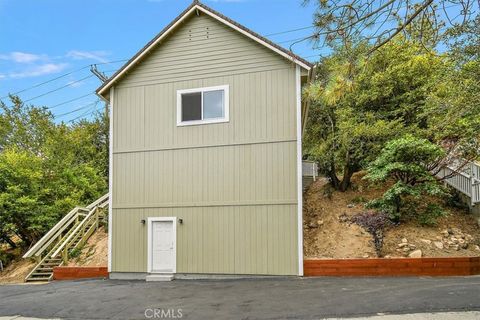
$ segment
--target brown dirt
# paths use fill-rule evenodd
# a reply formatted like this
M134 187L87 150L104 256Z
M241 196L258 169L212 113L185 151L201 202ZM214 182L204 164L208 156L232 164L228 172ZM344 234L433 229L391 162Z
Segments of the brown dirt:
M27 259L21 259L11 263L5 268L3 272L0 272L0 284L4 284L23 283L25 278L28 274L35 266L35 262Z
M90 238L87 243L82 250L81 254L75 259L70 260L67 266L107 266L108 262L108 235L103 228L99 228Z
M349 222L350 218L354 215L365 211L364 203L382 195L388 186L370 186L366 181L362 180L363 174L359 173L353 177L353 189L343 193L332 190L325 179L316 181L304 195L304 252L305 258L361 258L376 257L370 234L358 226ZM460 209L448 207L449 215L439 219L435 227L422 227L415 221L404 222L397 226L391 228L386 234L382 253L386 256L397 257L406 255L396 250L404 237L417 249L421 249L424 256L434 257L447 256L480 256L480 251L476 250L475 245L480 245L480 228L473 216ZM432 242L442 240L442 230L458 228L462 233L471 235L473 239L467 249L456 250L451 248L438 249Z

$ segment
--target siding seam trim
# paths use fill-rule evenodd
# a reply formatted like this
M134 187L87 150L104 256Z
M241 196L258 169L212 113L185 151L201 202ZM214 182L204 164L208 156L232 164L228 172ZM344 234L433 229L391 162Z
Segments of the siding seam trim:
M211 145L188 146L180 147L171 147L154 149L134 150L125 150L113 151L113 154L143 153L149 152L168 151L179 150L192 149L215 148L229 147L232 146L259 145L260 144L267 144L286 143L297 142L297 139L288 139L286 140L278 140L264 141L252 142L238 143L234 143Z
M113 207L113 209L134 209L157 208L196 208L219 207L242 206L258 206L281 205L297 205L297 200L283 200L281 201L252 202L228 203L212 203L174 204L173 203L169 204L154 204L132 205L118 205Z

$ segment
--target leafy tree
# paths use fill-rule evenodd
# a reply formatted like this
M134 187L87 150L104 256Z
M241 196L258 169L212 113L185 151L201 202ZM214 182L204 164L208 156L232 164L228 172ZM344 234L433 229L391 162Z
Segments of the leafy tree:
M55 123L52 114L45 108L24 105L18 97L11 97L11 106L1 103L0 126L0 240L12 243L11 236L16 234L26 246L35 241L54 225L61 217L75 206L87 204L106 192L108 169L105 158L108 158L108 141L105 130L105 117L98 116L93 122L81 121L70 126L63 123Z
M363 169L377 156L386 141L400 136L407 132L415 132L427 126L426 115L421 113L441 73L447 66L445 58L425 53L418 45L399 42L391 42L368 58L364 54L368 49L368 45L361 45L350 48L343 47L331 57L321 60L317 80L305 90L305 96L310 103L309 115L305 135L305 152L320 164L320 168L330 179L334 187L338 190L345 191L350 185L350 178L354 173Z
M419 207L419 200L428 204L423 215L430 215L434 213L440 216L442 213L439 207L433 203L428 203L428 196L435 196L442 195L443 191L441 187L433 176L431 172L437 168L445 156L445 151L439 146L425 139L415 137L411 135L405 135L404 137L390 141L386 145L376 160L369 166L367 175L364 177L373 182L385 182L392 179L394 183L384 194L382 198L371 201L368 205L369 207L376 208L388 213L392 219L399 221L402 215L406 213L405 206L405 200L408 198L410 206L407 211L418 213L415 207ZM428 218L423 221L428 223Z

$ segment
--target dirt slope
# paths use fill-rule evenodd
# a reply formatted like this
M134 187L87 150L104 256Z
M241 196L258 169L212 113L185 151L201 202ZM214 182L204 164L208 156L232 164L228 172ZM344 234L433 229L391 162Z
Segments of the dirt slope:
M356 174L354 178L354 191L340 192L333 192L325 180L320 180L314 183L304 195L304 254L306 258L359 258L376 257L370 235L358 226L348 221L352 216L365 210L364 203L381 195L385 191L385 187L371 187L362 178L362 174ZM404 223L388 231L385 237L383 255L393 257L407 256L415 250L422 250L422 256L480 256L480 229L474 217L461 209L447 208L450 213L447 217L439 219L436 227L422 227L415 221Z
M90 238L82 250L80 255L76 258L69 261L68 266L107 266L108 262L108 235L103 228L99 228Z
M0 272L0 285L4 284L23 283L25 278L28 274L35 266L35 262L31 261L27 259L21 259L11 263L5 268L3 272Z

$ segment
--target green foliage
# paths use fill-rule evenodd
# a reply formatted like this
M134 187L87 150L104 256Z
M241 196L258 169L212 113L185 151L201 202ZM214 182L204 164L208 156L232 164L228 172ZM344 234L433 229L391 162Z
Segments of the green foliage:
M402 216L408 214L418 216L417 208L420 200L426 204L428 200L427 196L438 196L444 194L444 190L432 175L430 171L445 155L444 150L437 145L425 139L415 137L411 135L405 135L404 137L388 142L376 160L369 166L367 175L364 177L375 183L391 180L395 182L384 194L382 198L374 200L368 203L369 207L379 209L388 213L393 220L399 221ZM421 217L422 223L431 224L435 217L439 216L438 210L434 207L427 204L426 210ZM408 210L404 207L406 198L409 200ZM413 203L417 205L410 205Z
M314 160L318 161L321 170L330 177L335 189L344 190L350 186L349 179L353 173L366 168L370 162L374 160L386 142L399 137L406 133L417 133L428 125L426 114L422 113L431 92L448 64L445 57L425 53L421 47L413 43L391 42L367 58L364 53L368 50L368 45L361 44L357 47L339 49L332 56L321 61L318 70L318 80L304 90L304 95L310 103L309 116L304 141L305 152ZM342 176L342 182L338 176Z
M83 248L84 247L78 247L80 248L75 248L70 250L68 254L69 258L72 259L79 257L81 255Z
M423 226L432 226L436 225L438 217L439 218L445 216L448 214L442 207L437 204L433 203L429 203L426 207L426 208L422 210L418 213L417 218L418 222Z
M45 108L24 105L18 97L11 97L12 106L1 103L0 124L0 238L10 237L16 234L26 246L35 241L54 225L61 217L77 205L86 205L106 192L107 186L108 164L106 160L108 156L108 135L106 119L98 116L93 122L84 121L68 126L63 123L55 123L49 111Z

